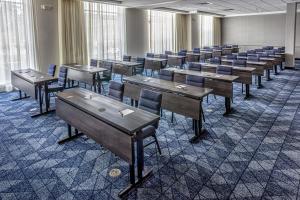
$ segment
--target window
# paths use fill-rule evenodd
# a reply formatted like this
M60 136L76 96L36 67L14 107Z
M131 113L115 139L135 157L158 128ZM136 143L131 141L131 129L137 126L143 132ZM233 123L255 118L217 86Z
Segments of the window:
M36 55L34 23L32 11L33 7L31 0L1 0L0 3L0 90L11 90L10 77L11 70L21 69L26 68L36 68Z
M123 55L125 48L125 9L121 7L115 5L111 5L92 2L84 2L85 16L86 30L87 36L88 52L89 58L106 59L106 58L113 59L121 59Z
M176 14L172 13L157 11L149 11L149 16L150 36L149 41L150 51L154 53L164 53L165 50L175 51L175 15Z
M212 46L213 44L213 17L211 16L200 15L200 44L202 47L207 46Z

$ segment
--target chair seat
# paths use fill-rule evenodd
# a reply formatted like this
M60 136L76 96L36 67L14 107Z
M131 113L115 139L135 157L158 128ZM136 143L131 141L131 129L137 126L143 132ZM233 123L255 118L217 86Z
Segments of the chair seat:
M143 138L147 138L147 137L155 135L156 131L156 128L154 126L150 125L148 126L144 128L143 128L141 132L142 132L141 137Z
M54 92L61 91L65 88L64 87L56 83L54 83L49 85L48 86L48 91L50 92Z

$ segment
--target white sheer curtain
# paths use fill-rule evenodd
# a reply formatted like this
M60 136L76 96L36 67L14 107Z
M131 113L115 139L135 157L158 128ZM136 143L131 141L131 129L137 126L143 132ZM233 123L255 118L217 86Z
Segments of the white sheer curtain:
M149 11L150 31L150 37L149 41L150 51L154 53L164 53L165 50L175 51L176 46L176 39L175 35L176 31L176 22L175 13L164 12L160 11Z
M211 16L200 15L200 44L202 47L207 46L212 46L213 44L213 17Z
M11 90L10 77L11 70L26 68L37 68L36 53L35 30L33 13L33 9L32 0L1 0L0 3L0 90Z
M119 6L92 2L84 2L86 26L88 52L89 58L96 58L100 59L104 58L115 59L121 59L124 53L126 46L125 39L126 29L125 8Z

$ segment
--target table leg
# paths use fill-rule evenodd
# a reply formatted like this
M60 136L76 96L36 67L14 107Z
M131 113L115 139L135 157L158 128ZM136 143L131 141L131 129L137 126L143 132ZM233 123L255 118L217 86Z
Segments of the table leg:
M25 99L31 97L26 95L26 93L24 97L22 96L22 92L23 91L19 90L19 98L12 99L11 101L15 101Z
M283 71L283 62L281 60L280 65L280 70Z
M198 142L200 138L206 130L204 128L203 130L202 113L202 101L200 101L200 109L201 109L199 113L199 120L194 120L193 118L193 125L195 136L194 136L188 141L191 143L196 143Z
M75 135L72 135L72 128L70 124L67 124L68 128L68 137L65 138L59 141L58 140L58 144L62 144L66 142L70 141L79 137L83 135L83 133L78 133L78 131L79 130L75 129Z
M231 110L231 101L229 97L225 97L225 106L226 110L224 114L222 115L226 115L230 114Z
M267 69L266 71L267 81L273 80L270 78L270 69Z
M274 65L274 75L278 75L278 72L277 65Z
M257 89L263 88L262 87L261 80L262 80L260 75L258 75L257 78L258 78L257 85Z
M46 81L44 85L45 98L46 108L46 112L50 111L49 110L49 107L50 99L48 99L48 84Z
M250 97L250 85L248 84L246 84L246 92L245 99L251 98Z

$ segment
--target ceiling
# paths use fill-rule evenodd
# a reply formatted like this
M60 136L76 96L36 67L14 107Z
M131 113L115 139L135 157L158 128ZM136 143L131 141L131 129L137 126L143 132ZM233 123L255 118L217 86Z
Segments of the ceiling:
M196 11L196 10L200 11L209 12L222 15L228 16L232 15L249 14L255 13L276 12L285 11L287 3L295 2L299 2L300 0L107 0L110 1L121 1L124 6L132 7L147 8L145 9L151 8L155 8L162 7L171 9L175 9L187 11ZM227 9L234 9L232 10L225 10Z

